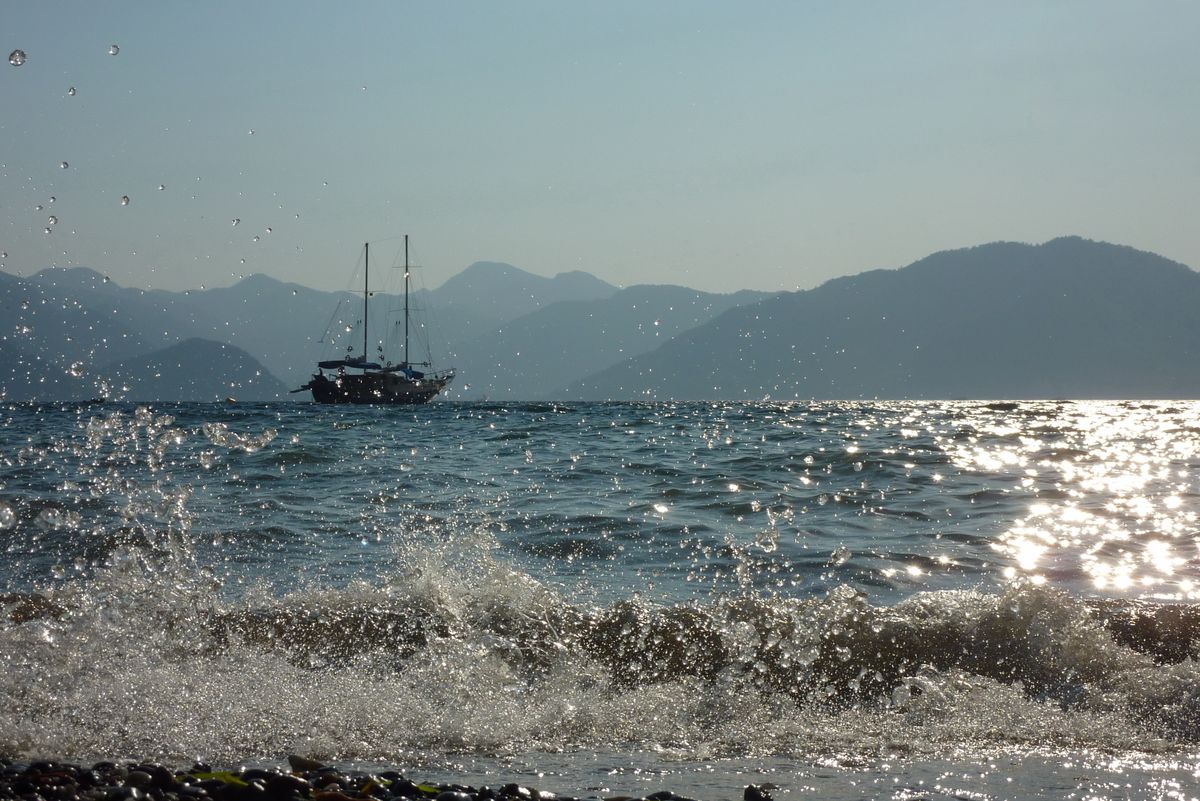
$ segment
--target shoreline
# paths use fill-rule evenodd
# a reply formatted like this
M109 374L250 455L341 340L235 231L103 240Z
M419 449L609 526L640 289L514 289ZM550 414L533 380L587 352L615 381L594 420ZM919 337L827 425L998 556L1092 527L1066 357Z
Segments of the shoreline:
M660 791L637 797L624 795L576 796L530 787L513 781L497 786L477 786L454 783L413 781L398 769L375 771L345 770L292 754L287 759L290 770L279 768L242 767L224 769L198 762L188 770L172 769L157 763L130 761L100 761L91 765L42 759L28 761L0 758L0 801L242 801L582 801L598 798L611 801L698 801L669 791ZM773 801L767 790L754 784L745 786L743 801Z

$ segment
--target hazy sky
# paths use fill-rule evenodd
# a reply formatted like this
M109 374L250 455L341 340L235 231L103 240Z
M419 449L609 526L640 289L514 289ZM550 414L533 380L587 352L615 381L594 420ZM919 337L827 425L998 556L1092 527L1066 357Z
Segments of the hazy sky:
M22 67L0 62L0 232L1 270L26 276L47 265L94 267L124 286L175 288L227 285L255 271L322 289L346 289L361 242L409 234L427 286L436 286L475 260L503 260L543 276L580 268L615 284L678 283L706 290L808 288L836 275L905 264L934 251L1000 240L1039 242L1065 233L1127 244L1200 267L1195 198L1200 182L1200 2L1132 2L676 2L636 0L514 2L39 2L0 3L0 49L26 51Z

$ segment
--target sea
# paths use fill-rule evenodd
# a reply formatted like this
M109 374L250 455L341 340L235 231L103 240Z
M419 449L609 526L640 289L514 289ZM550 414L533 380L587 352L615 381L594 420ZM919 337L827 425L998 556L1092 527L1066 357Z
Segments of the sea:
M664 790L699 800L739 799L751 783L782 799L1194 799L1200 793L1200 403L1189 401L436 403L418 407L339 407L308 404L0 404L0 756L14 760L151 760L174 766L282 766L290 753L355 770L400 769L413 779L495 786L510 782L581 798L641 797Z

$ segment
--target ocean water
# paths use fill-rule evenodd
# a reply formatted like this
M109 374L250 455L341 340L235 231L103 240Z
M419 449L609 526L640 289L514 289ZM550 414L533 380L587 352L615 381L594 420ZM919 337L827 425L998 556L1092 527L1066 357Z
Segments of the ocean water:
M308 405L0 405L0 756L67 759L138 758L174 764L277 765L292 752L351 767L399 766L416 778L495 784L513 781L587 798L670 790L701 799L740 798L745 784L767 785L776 799L1197 798L1200 794L1200 536L1200 403L1050 402L535 404L440 404L411 408L339 408Z

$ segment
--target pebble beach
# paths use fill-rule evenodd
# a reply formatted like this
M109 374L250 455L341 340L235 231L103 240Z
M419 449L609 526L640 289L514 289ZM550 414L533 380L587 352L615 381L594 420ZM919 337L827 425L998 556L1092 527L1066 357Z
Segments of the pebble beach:
M418 801L571 801L578 797L510 782L496 787L426 782L411 779L399 770L386 770L375 773L342 770L294 755L288 758L289 769L253 768L220 769L198 763L188 770L174 770L156 763L102 761L89 766L50 761L0 762L0 799L19 799L23 801L236 801ZM751 784L744 790L743 801L772 801L768 791ZM651 801L690 801L687 797L667 791L659 791L643 797ZM607 796L607 801L633 801L630 796Z

